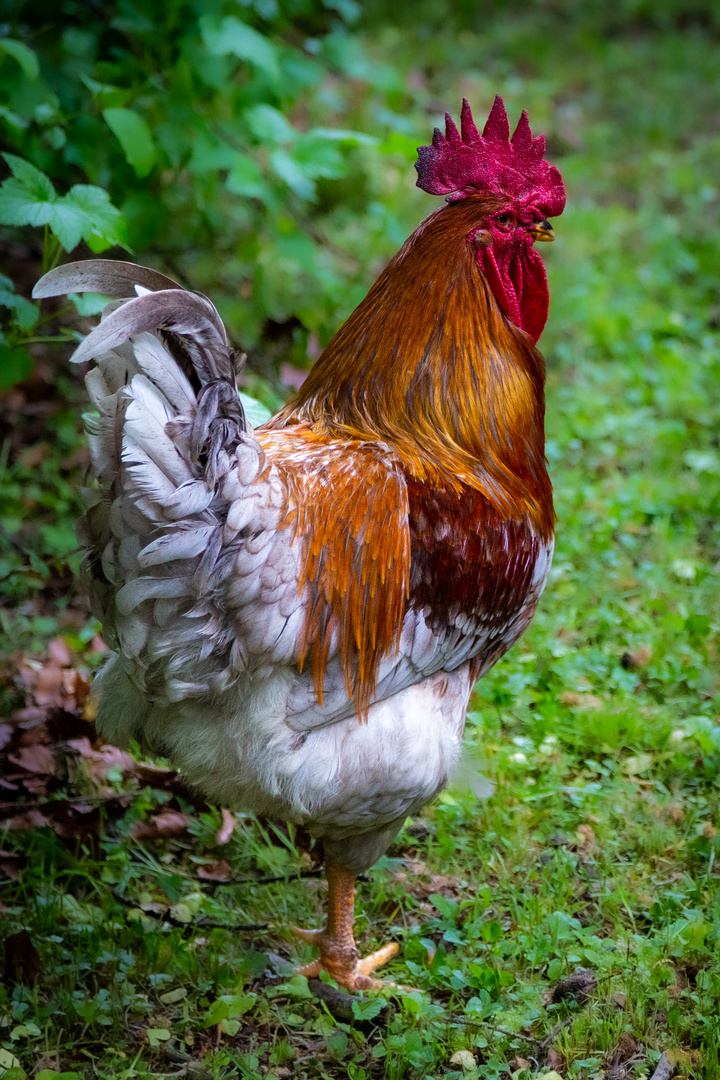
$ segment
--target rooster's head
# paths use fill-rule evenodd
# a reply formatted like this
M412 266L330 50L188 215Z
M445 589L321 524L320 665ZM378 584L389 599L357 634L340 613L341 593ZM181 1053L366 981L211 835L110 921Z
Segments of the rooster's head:
M450 115L446 114L445 135L436 127L431 145L418 147L417 186L431 194L445 195L449 203L471 199L478 202L479 221L467 236L477 253L477 263L501 308L512 321L537 341L547 320L548 302L547 283L542 261L533 247L534 242L554 240L553 230L547 218L561 214L565 205L565 190L559 171L544 159L545 141L543 136L532 137L527 114L524 110L511 138L507 112L501 98L497 96L482 133L477 130L467 99L463 101L460 132Z

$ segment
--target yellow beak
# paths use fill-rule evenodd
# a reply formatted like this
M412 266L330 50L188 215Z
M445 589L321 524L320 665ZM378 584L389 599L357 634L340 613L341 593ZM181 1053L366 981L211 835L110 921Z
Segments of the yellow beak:
M529 231L535 241L547 242L551 242L555 240L555 235L551 224L547 221L543 221L530 227Z

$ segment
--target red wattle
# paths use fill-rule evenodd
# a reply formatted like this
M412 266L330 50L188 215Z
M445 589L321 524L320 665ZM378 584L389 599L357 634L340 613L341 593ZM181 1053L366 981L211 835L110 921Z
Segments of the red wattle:
M490 245L480 250L478 258L479 264L498 303L505 314L537 343L547 321L549 306L549 296L546 273L542 259L532 247L510 254L506 264L498 265L493 249Z

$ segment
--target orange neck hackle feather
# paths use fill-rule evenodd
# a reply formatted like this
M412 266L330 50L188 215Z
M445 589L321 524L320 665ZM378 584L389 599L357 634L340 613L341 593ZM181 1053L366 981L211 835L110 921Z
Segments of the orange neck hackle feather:
M281 459L291 495L288 524L306 545L300 586L309 599L299 665L309 656L320 703L330 641L337 638L346 686L362 720L376 690L379 661L399 645L404 614L411 597L411 552L409 491L415 500L442 495L449 509L447 529L461 533L471 517L473 534L482 534L486 516L490 534L497 535L497 522L513 521L545 543L551 539L554 519L551 488L544 461L544 362L528 336L506 319L477 264L477 249L469 239L498 204L497 198L470 197L436 211L415 231L329 345L292 401L257 434L263 445ZM467 594L476 598L478 566L468 567Z
M527 336L504 317L477 264L476 249L467 238L498 205L498 200L477 196L442 208L425 220L383 272L366 297L331 341L296 395L271 423L273 429L300 422L308 424L320 439L353 438L387 443L399 456L410 477L461 492L464 484L481 492L493 507L510 516L528 515L541 534L550 535L553 516L546 513L550 490L544 465L544 361Z

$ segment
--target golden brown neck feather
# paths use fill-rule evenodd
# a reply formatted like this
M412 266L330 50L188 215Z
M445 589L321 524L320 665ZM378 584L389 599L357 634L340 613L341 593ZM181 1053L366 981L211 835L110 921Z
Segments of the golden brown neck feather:
M465 484L477 489L502 513L527 514L544 533L552 529L550 489L544 462L544 362L528 337L505 318L476 263L476 252L466 237L498 203L482 198L470 198L436 211L416 230L327 347L300 390L269 426L277 428L300 422L310 424L320 440L349 437L388 443L399 456L409 475L459 492Z

